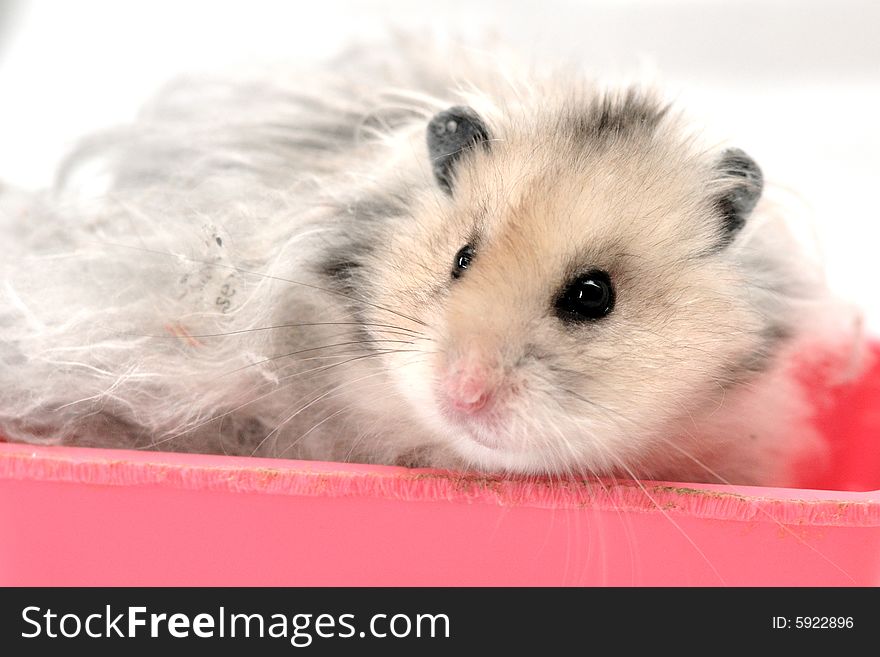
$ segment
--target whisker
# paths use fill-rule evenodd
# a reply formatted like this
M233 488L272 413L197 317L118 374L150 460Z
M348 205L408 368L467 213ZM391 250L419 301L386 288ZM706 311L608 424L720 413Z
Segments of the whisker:
M415 344L411 341L386 339L372 339L368 340L349 341L316 347L307 348L271 357L231 370L218 376L227 376L246 369L269 362L301 354L330 348L363 344L388 343L411 344Z
M652 503L677 530L694 549L706 563L721 583L727 587L726 581L721 575L717 569L700 547L696 543L671 516L656 500L648 491L642 482L626 464L623 460L617 457L612 452L605 450L608 454L632 479L639 487L645 495Z
M852 576L820 550L806 541L756 503L752 502L757 512L772 520L781 530L790 535L833 567L850 580L854 582ZM726 485L733 485L729 480L670 439L661 436L657 436L664 444L672 448L691 461L712 477L716 481ZM641 483L619 458L615 458L616 462L624 468L642 489L652 502L656 503ZM596 407L609 412L613 411L593 402L569 390L564 390L569 394ZM626 416L620 415L624 420Z
M151 449L176 439L201 427L228 416L252 404L289 387L289 383L274 388L268 392L258 396L234 408L206 419L181 431L176 432L172 435L138 448L142 450ZM311 373L318 372L323 372L336 367L342 366L355 361L396 353L402 353L421 350L387 350L362 354L344 361L319 367L289 375L281 380L289 379Z
M382 311L390 313L423 326L428 327L426 323L418 319L369 301L343 293L338 290L317 285L246 269L232 265L207 261L165 251L110 242L102 242L103 245L145 252L195 263L207 266L231 270L242 274L256 276L269 280L273 280L312 289L334 295L372 307Z
M752 502L754 509L768 518L777 526L800 543L815 553L827 563L836 569L855 584L855 579L840 566L821 551L809 543L799 536L786 525L777 519L755 502ZM732 485L731 482L671 440L660 437L663 442L674 449L693 462L713 477L718 481L726 485Z
M236 330L225 332L197 334L188 333L184 335L165 334L161 335L151 334L139 334L125 333L119 334L137 337L145 337L159 339L178 339L223 337L248 333L289 328L295 328L321 326L359 326L375 328L386 328L408 333L420 337L425 337L423 334L411 329L394 325L359 322L308 322L304 323L292 323Z
M347 453L343 458L343 462L349 462L354 453L355 449L366 440L369 435L369 432L362 432L352 443ZM403 364L404 367L408 366L420 361L422 359L415 357ZM417 349L412 351L418 351Z
M261 440L259 444L254 449L250 456L254 456L271 436L275 435L281 428L301 413L316 403L345 387L372 377L382 374L384 372L374 372L364 376L345 381L333 387L329 390L315 397L310 401L291 414L281 422Z
M292 442L281 452L274 457L282 458L289 450L297 445L316 429L331 419L349 410L354 404L354 402L342 407L318 422ZM378 385L387 387L395 385L389 381L379 381ZM339 394L328 397L327 399L332 399L340 395Z

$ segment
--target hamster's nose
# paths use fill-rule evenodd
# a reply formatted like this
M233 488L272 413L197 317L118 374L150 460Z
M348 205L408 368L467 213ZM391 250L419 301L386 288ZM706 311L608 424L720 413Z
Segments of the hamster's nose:
M460 412L471 414L476 413L490 405L494 396L494 378L492 369L481 363L458 363L449 369L444 379L444 390L446 398L451 407Z

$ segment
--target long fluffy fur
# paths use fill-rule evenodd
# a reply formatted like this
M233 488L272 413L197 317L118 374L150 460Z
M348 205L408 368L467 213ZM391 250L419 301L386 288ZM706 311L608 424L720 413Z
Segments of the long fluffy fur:
M619 112L628 98L566 76L499 74L499 63L406 47L406 52L356 51L320 72L277 70L237 80L183 80L165 90L133 124L87 138L61 168L56 189L40 195L0 192L0 227L5 255L0 273L0 429L12 440L533 471L572 471L760 483L789 482L791 455L813 442L808 409L791 371L799 344L823 342L808 323L829 302L826 291L795 250L780 218L765 200L732 245L700 261L695 254L708 249L715 234L705 200L728 184L709 175L714 154L672 113L657 112L655 129L632 142L595 124L602 111ZM534 375L553 380L528 401L511 431L532 441L526 455L499 460L463 441L433 407L434 358L452 349L450 338L466 320L447 308L449 264L461 241L463 206L475 212L487 202L498 217L515 205L522 214L561 205L524 184L541 168L592 166L593 182L635 163L651 175L598 186L617 197L596 202L630 218L644 185L682 214L661 219L644 246L678 277L707 292L689 302L718 306L691 322L647 301L640 334L617 325L591 356L547 333L550 366ZM465 199L448 200L434 183L424 147L424 125L435 112L453 104L469 104L489 123L503 159L478 161L461 175ZM594 379L603 359L622 364L608 369L600 413L559 392L553 372L568 369ZM514 315L527 310L514 304L506 310L504 340L516 342ZM574 183L554 189L554 200L577 199L583 190ZM481 296L475 291L454 306L480 313ZM551 275L523 255L535 281ZM519 239L500 223L488 226L504 240ZM647 93L633 102L650 109L662 105ZM592 139L590 150L577 152L568 142ZM635 224L621 233L629 239L647 231ZM644 382L653 358L660 377ZM580 136L566 117L582 116ZM684 223L703 216L693 231ZM687 310L670 300L668 311Z

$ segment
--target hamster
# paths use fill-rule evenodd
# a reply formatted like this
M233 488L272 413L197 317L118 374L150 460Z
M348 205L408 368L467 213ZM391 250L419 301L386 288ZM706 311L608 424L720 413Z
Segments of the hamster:
M605 88L574 73L522 74L454 56L412 49L404 53L359 51L320 72L275 71L240 80L184 80L166 89L133 124L88 137L61 167L56 187L44 194L0 194L0 224L7 256L0 273L0 433L15 441L360 462L512 473L790 485L800 458L823 458L809 403L796 371L797 356L816 347L816 317L836 311L814 265L801 256L781 214L767 201L761 167L742 149L705 142L658 93L641 87Z

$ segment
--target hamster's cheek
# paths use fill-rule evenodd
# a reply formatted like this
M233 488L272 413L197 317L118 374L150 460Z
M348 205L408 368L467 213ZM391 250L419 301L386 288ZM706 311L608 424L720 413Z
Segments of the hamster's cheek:
M425 345L421 345L411 353L400 353L392 355L387 361L388 375L392 381L397 394L404 400L414 419L425 428L433 433L443 434L446 426L438 406L435 394L436 368L435 362L436 356L432 352L430 340Z

